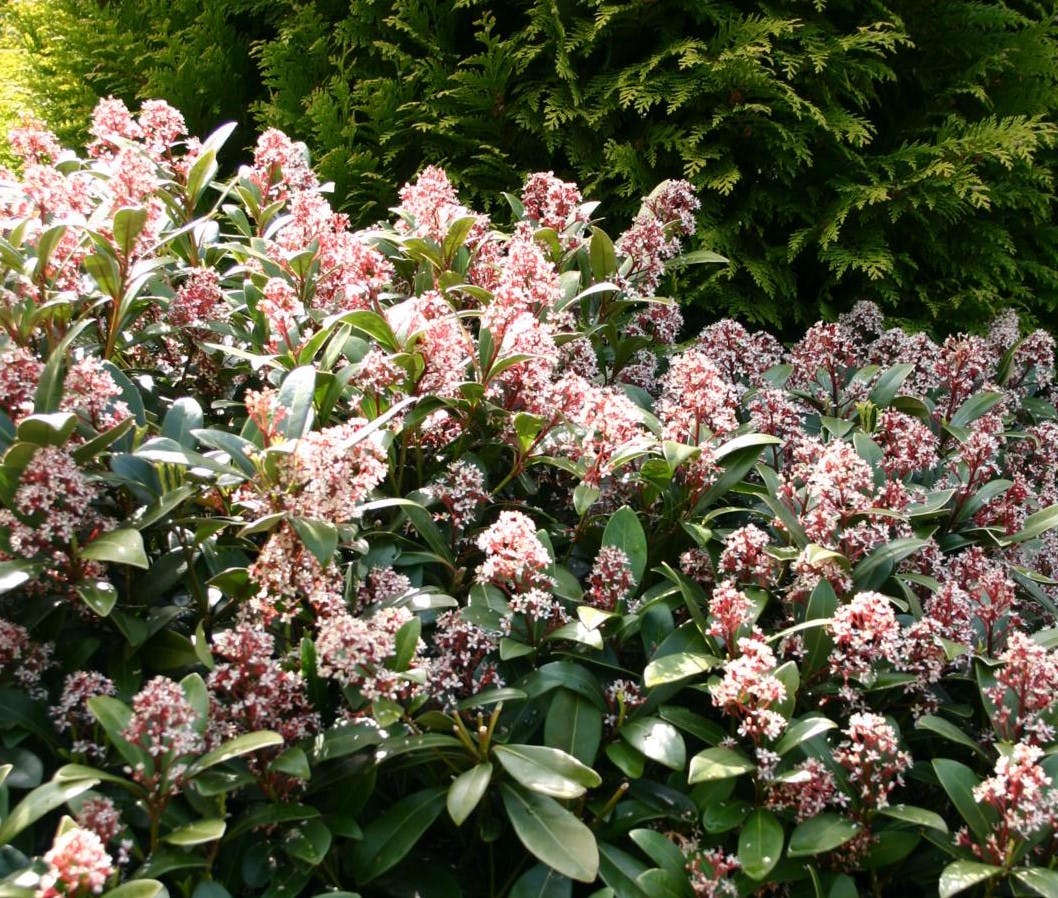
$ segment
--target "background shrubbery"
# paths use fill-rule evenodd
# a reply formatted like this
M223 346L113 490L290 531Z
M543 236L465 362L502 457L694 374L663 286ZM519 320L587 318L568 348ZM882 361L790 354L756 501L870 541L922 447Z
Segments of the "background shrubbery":
M499 191L516 189L527 171L549 168L586 186L613 216L632 214L641 196L663 177L687 177L701 190L700 230L706 246L730 258L730 265L680 283L681 302L700 305L705 320L729 314L794 330L824 313L847 311L858 299L873 299L897 317L952 329L952 310L964 327L980 325L1009 303L1046 322L1058 308L1057 245L1053 184L1058 52L1052 4L1029 2L808 2L749 3L667 0L645 3L412 0L293 3L224 2L212 4L60 0L37 17L32 36L51 31L57 39L37 41L39 76L121 97L162 96L184 109L193 130L204 131L227 119L276 126L307 143L323 177L337 183L336 203L361 226L386 216L398 186L427 162L444 165L470 201L494 211ZM13 5L31 20L34 3Z
M0 185L0 887L6 898L349 895L436 898L685 898L786 894L796 897L1058 894L1058 630L1058 441L1053 338L1002 314L983 335L931 338L888 326L876 305L860 304L836 322L813 324L792 346L726 319L683 341L680 307L655 295L668 269L715 258L680 252L698 205L686 182L661 183L613 239L575 186L545 173L528 178L501 217L475 213L434 166L401 189L393 221L359 232L332 209L299 145L269 130L235 179L217 179L226 129L199 143L165 102L147 101L135 116L114 99L97 108L83 159L34 126L13 135L23 172Z

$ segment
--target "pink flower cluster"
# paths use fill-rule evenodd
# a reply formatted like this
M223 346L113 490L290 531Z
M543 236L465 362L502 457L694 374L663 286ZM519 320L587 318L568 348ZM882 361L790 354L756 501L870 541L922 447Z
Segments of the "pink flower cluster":
M758 636L739 638L737 645L739 655L723 664L721 680L708 686L713 704L724 713L740 720L739 733L757 743L763 739L772 740L778 738L786 727L787 719L773 707L787 698L786 686L773 674L778 664L771 647Z
M896 729L883 717L874 713L864 712L852 714L845 730L846 737L834 752L834 760L843 767L851 784L858 789L858 798L862 809L887 808L891 792L904 783L903 774L911 765L911 755L900 748Z
M107 852L104 843L97 834L89 830L74 826L56 836L51 848L44 854L43 859L48 869L41 877L35 898L84 898L89 895L101 894L108 881L116 871L113 859Z
M180 791L188 769L193 760L204 751L205 743L203 733L207 720L201 720L177 683L162 675L148 681L134 697L132 703L132 714L121 735L128 742L138 747L149 756L148 764L139 764L130 771L133 778L158 795L173 795Z

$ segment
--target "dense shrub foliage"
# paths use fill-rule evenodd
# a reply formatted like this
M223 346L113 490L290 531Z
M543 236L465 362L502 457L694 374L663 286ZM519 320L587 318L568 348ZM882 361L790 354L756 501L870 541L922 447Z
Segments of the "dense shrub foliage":
M666 0L651 3L454 0L360 0L350 3L239 0L208 5L188 2L57 0L39 8L34 55L59 73L73 70L72 88L122 96L162 96L185 111L193 130L208 130L221 120L251 117L307 142L323 178L336 181L336 205L363 227L383 216L425 159L445 166L468 200L496 213L500 191L515 191L527 172L545 168L588 186L610 215L632 216L642 195L664 178L688 178L700 190L703 243L732 262L681 286L681 301L698 303L712 314L783 325L790 336L824 312L847 312L858 299L871 299L902 319L950 325L946 312L955 307L964 326L982 326L996 310L1015 304L1045 322L1058 308L1053 144L1058 103L1058 41L1052 3L889 0L882 2L713 2Z
M117 100L99 106L84 159L32 125L12 137L24 169L1 186L0 401L0 777L0 894L7 896L299 895L680 898L723 895L1056 894L1058 600L1058 445L1053 338L1001 315L986 336L927 337L888 327L874 305L810 328L792 347L726 319L681 343L679 307L653 295L665 268L713 258L678 254L698 206L686 182L662 182L614 240L574 184L536 173L510 201L510 227L464 207L443 171L429 167L402 189L392 222L355 233L331 207L301 148L277 130L261 135L252 162L230 181L216 181L222 133L187 140L179 113L155 100L133 115Z

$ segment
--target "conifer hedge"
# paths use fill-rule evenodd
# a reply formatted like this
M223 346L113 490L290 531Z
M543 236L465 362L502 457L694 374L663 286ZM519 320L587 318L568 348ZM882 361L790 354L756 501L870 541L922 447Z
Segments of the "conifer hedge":
M97 89L144 92L179 102L199 130L225 115L281 128L308 144L317 168L336 185L336 201L361 225L383 218L397 199L393 189L427 163L444 164L471 201L483 203L520 186L527 171L547 168L583 184L615 215L632 213L641 196L664 177L686 177L700 190L702 243L732 260L705 280L699 270L675 287L707 317L729 314L788 328L871 298L898 317L950 328L982 322L999 307L1014 304L1045 324L1058 305L1058 242L1053 181L1058 90L1058 35L1051 3L950 0L781 0L770 2L683 0L364 0L346 3L222 0L200 19L176 4L60 0L71 21L61 54L77 54L77 36L111 48L86 76Z

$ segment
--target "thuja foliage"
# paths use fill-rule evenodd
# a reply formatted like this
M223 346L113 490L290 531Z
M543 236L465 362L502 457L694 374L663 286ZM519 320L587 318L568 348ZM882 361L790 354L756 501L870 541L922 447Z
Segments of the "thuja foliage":
M415 175L424 160L443 165L472 201L494 211L499 192L514 190L529 171L547 168L587 186L613 216L632 215L641 196L663 177L688 178L701 192L700 230L707 245L731 260L729 265L680 283L681 297L709 311L792 327L869 298L900 317L951 326L952 309L964 325L982 325L994 311L1013 303L1045 322L1058 307L1053 176L1058 60L1052 3L912 0L750 3L661 0L651 3L454 0L365 0L355 3L217 2L200 22L198 5L61 0L73 26L55 53L93 59L89 80L130 99L129 83L195 112L191 123L205 127L201 112L236 117L252 100L260 124L274 126L307 143L324 178L336 182L336 201L360 226L376 221L396 200L396 186Z
M39 126L12 136L23 167L0 190L0 894L14 898L294 896L697 898L721 895L1054 895L1058 884L1058 633L1058 441L1053 338L1002 315L985 336L952 335L943 343L890 327L873 304L808 329L791 347L727 319L683 340L679 307L654 292L694 225L697 202L685 181L662 182L614 240L574 184L541 173L527 179L503 221L471 211L437 167L403 187L390 222L357 232L331 207L300 147L274 129L260 136L251 163L222 181L216 157L230 128L197 142L172 107L151 100L135 115L111 100L95 112L86 156L70 154Z

